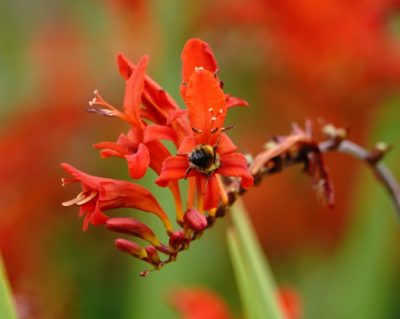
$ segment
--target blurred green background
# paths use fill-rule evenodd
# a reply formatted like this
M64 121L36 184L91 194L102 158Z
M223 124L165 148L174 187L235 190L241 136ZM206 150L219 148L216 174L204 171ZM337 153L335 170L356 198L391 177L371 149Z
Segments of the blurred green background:
M229 218L220 221L174 263L144 279L137 274L147 266L117 251L112 244L116 236L101 227L82 232L75 208L63 208L59 203L76 195L77 187L59 188L62 173L58 163L65 161L91 174L116 178L129 179L125 164L117 159L101 160L91 145L99 141L113 140L128 128L123 123L83 112L95 89L115 105L121 104L124 84L117 71L115 57L118 52L123 52L135 62L143 53L151 56L148 73L157 81L184 107L178 91L180 80L180 53L187 38L200 37L211 45L218 60L225 91L248 100L251 107L232 110L228 122L236 125L231 135L242 150L256 153L271 135L288 134L292 121L302 124L307 117L314 121L316 131L325 123L351 127L351 140L369 147L381 139L395 146L385 161L400 177L400 2L395 0L368 1L319 0L279 1L268 0L166 1L161 0L71 1L18 1L0 0L0 156L0 247L21 318L180 318L167 299L179 287L207 287L217 292L239 317L241 309L225 241L225 231ZM302 300L304 318L344 319L349 318L399 318L400 278L399 229L393 204L364 164L340 154L328 154L327 161L335 186L337 204L334 209L324 208L316 199L309 180L298 168L270 178L246 195L245 201L278 283L295 289ZM171 216L175 213L168 192L161 192L153 184L154 176L149 175L144 184L153 190ZM152 217L144 216L143 220L152 223Z

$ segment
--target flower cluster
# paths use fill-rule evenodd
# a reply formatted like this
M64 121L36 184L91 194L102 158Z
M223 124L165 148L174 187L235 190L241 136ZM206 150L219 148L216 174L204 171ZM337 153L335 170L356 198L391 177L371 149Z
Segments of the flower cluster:
M180 91L187 108L183 110L177 104L157 83L145 73L149 58L145 55L135 65L120 53L117 58L119 72L126 82L122 110L108 103L96 90L87 110L109 117L117 117L130 125L129 132L120 134L115 142L100 142L93 146L99 150L102 157L116 156L126 160L130 177L136 180L142 179L149 167L157 174L156 184L161 187L168 187L174 199L176 210L177 229L175 229L167 213L148 189L136 183L88 175L66 163L61 164L62 168L73 177L62 179L63 185L73 182L80 182L83 190L74 199L64 202L64 206L78 205L80 209L80 216L84 217L83 230L87 229L89 225L105 225L110 230L142 239L149 244L145 248L133 241L121 238L115 241L116 248L151 264L153 269L159 269L168 262L175 260L178 253L187 248L192 240L197 238L205 229L213 224L221 205L226 207L229 203L226 187L221 177L229 177L229 181L239 183L241 190L253 186L253 178L248 169L248 164L244 155L237 152L237 147L225 133L229 128L224 123L228 109L234 106L247 106L246 101L224 93L222 83L219 79L217 62L209 45L200 39L191 39L186 43L182 53L182 80ZM133 218L110 217L104 213L109 210L122 207L128 207L155 214L162 222L169 238L169 243L162 243L150 227ZM171 154L161 140L171 141L176 148L176 155ZM188 180L187 194L183 195L179 185L181 179ZM160 253L167 256L164 260L160 257ZM145 275L150 271L146 271L141 274Z
M149 57L144 55L135 65L120 53L117 58L119 71L125 81L125 91L122 108L115 107L106 101L96 90L87 110L108 117L116 117L129 124L128 132L120 134L116 141L101 142L94 145L103 158L115 156L126 160L129 174L133 180L140 180L150 167L156 174L155 184L169 189L175 202L176 224L172 223L169 215L150 190L137 183L89 175L64 162L60 165L72 177L62 179L63 185L73 182L81 182L82 190L74 199L63 202L64 206L78 205L80 209L80 216L84 217L83 231L90 225L105 225L109 230L141 239L148 243L146 247L125 238L119 238L114 242L117 248L152 265L151 269L141 273L145 276L153 269L160 269L166 264L175 260L179 252L184 250L220 217L224 216L235 200L254 184L258 184L262 179L293 165L303 164L305 173L312 178L314 187L323 203L332 207L334 203L334 189L322 154L332 151L348 153L368 163L392 196L400 213L400 196L397 183L387 169L378 164L388 149L380 145L370 152L347 140L347 131L327 124L324 128L325 140L319 143L314 136L310 121L306 122L305 130L294 124L291 133L285 136L275 136L265 145L265 149L253 158L241 154L226 133L232 126L225 126L227 111L234 106L248 106L247 101L225 94L218 76L218 68L216 60L209 45L200 39L191 39L185 44L182 54L182 80L180 91L187 108L182 110L168 93L145 73ZM162 242L148 225L132 217L110 217L105 213L110 210L123 207L136 209L156 215L162 223L168 237L168 242ZM182 195L179 180L187 181L187 193ZM165 141L173 144L176 150L173 155L166 146Z

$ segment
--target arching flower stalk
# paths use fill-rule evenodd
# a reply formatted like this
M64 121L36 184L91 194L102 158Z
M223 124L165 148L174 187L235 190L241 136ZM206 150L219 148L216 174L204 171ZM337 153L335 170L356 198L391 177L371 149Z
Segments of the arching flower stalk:
M62 168L73 177L62 180L63 185L73 182L81 182L82 190L74 199L64 202L64 206L76 205L80 207L80 216L84 217L83 230L87 229L89 224L104 225L110 230L146 241L148 245L144 247L133 241L123 238L116 239L115 244L118 249L150 264L151 268L140 274L145 276L154 269L159 270L166 264L172 261L219 218L224 216L236 199L254 184L260 183L261 179L295 164L304 163L304 171L312 177L314 186L325 204L332 206L334 202L333 187L323 160L323 153L329 151L346 151L366 161L375 171L390 192L400 209L400 188L390 173L379 163L385 152L381 147L369 152L345 140L348 132L332 127L325 127L327 139L319 143L312 134L311 125L307 124L305 130L295 125L290 135L276 137L266 144L266 148L252 160L237 151L237 147L226 133L232 127L224 125L227 112L232 106L248 106L247 102L224 92L218 74L218 65L209 45L200 39L190 39L182 51L182 80L180 91L187 108L182 110L171 96L145 73L149 58L145 56L135 65L120 53L117 58L118 69L125 82L125 89L122 110L105 101L97 90L88 110L109 117L116 117L128 123L130 127L127 133L121 133L115 142L107 141L94 144L103 158L115 156L125 159L130 176L133 180L140 180L150 167L157 175L155 182L158 186L169 188L175 203L176 226L172 223L168 214L149 190L136 183L88 175L68 164L61 164ZM134 218L111 217L104 212L121 207L133 208L156 215L163 223L169 242L164 244L151 228ZM171 141L176 149L173 156L162 141ZM188 183L187 193L182 197L179 181Z

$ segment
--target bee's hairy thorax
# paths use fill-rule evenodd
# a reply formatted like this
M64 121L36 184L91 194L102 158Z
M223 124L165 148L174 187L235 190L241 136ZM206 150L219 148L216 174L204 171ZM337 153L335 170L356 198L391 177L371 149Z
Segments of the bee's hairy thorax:
M218 168L220 163L219 164L218 156L214 147L210 145L206 144L200 144L193 149L188 156L189 158L189 163L191 167L202 173L206 174L210 174Z

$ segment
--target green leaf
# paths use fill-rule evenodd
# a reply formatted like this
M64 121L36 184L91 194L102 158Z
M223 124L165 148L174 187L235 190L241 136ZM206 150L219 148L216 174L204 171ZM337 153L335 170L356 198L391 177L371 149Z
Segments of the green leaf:
M237 279L243 306L248 319L279 319L284 317L280 309L277 298L277 291L275 283L268 264L260 245L256 237L255 232L248 218L242 203L239 200L232 208L233 227L228 231L227 238L235 275Z
M231 256L232 264L236 278L237 283L240 296L244 310L245 316L247 318L258 318L259 316L257 312L261 310L256 304L257 300L252 299L252 292L253 288L251 284L251 280L249 277L248 271L246 271L246 266L244 262L244 258L236 232L232 229L228 229L227 233L227 237L228 245Z
M13 304L12 299L12 295L9 286L5 271L2 260L2 258L0 258L0 318L5 319L15 319L17 318L15 310Z

